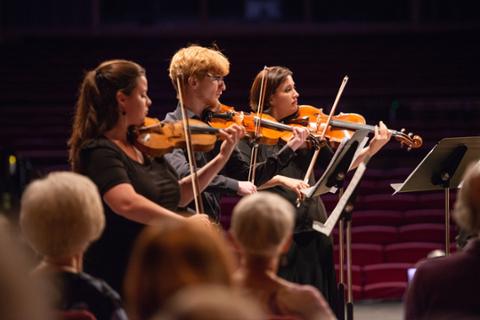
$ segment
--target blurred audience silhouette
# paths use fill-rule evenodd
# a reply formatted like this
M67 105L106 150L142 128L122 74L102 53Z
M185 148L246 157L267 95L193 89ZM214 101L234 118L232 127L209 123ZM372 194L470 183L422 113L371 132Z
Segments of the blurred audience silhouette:
M235 282L244 288L255 297L272 317L289 316L305 319L335 319L334 315L320 292L312 286L296 284L285 280L277 276L277 271L281 255L287 252L292 239L294 224L294 208L288 201L273 193L261 192L241 199L234 209L232 218L231 233L242 254L241 268L235 273Z
M206 229L202 226L190 222L166 221L160 226L153 226L145 228L136 241L127 271L125 282L125 294L127 305L127 309L130 319L139 320L148 319L164 306L165 302L181 289L202 284L215 284L230 287L232 283L233 264L231 255L222 236L214 229Z
M478 319L480 312L480 305L478 301L478 291L480 287L480 279L478 272L480 265L480 241L478 237L480 230L480 162L467 169L464 178L463 185L458 194L453 216L458 226L470 234L477 234L475 238L470 239L465 248L459 252L447 257L440 257L426 260L419 264L412 282L406 294L405 315L406 319Z
M24 236L32 247L41 257L41 261L33 271L33 277L44 281L46 294L50 299L51 306L58 311L79 310L88 310L98 319L126 319L126 314L122 308L119 294L112 289L103 281L83 272L83 257L90 244L101 236L105 223L105 219L101 200L95 184L87 178L78 174L70 172L55 172L50 174L45 178L34 181L26 188L21 201L20 224Z

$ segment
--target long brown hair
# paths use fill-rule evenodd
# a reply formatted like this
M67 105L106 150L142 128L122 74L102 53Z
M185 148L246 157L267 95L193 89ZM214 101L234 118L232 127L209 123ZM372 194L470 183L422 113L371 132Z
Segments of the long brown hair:
M293 72L289 69L285 67L279 66L273 66L265 69L259 72L256 76L252 84L250 91L249 105L253 111L257 110L260 91L263 76L266 71L267 75L264 81L267 81L265 89L264 105L264 109L270 108L269 101L271 96L275 93L277 89L283 82L288 76L292 76Z
M130 319L137 320L149 319L157 311L162 307L166 300L181 289L201 284L213 284L230 286L232 284L233 262L224 239L214 230L208 230L202 226L198 226L190 222L165 221L161 226L147 227L140 235L135 244L130 260L125 281L125 296Z
M139 77L146 74L143 67L134 62L125 60L110 60L102 63L96 68L87 72L80 87L76 107L71 137L68 142L69 150L69 161L74 171L79 171L79 153L81 148L91 140L100 136L115 126L119 119L120 114L116 98L117 91L120 91L129 96L137 85Z

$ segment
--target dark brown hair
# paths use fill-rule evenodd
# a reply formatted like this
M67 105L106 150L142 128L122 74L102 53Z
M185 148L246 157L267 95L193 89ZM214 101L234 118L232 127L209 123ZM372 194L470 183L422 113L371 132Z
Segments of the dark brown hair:
M117 91L120 91L129 96L137 85L139 76L145 75L145 69L136 63L131 61L123 60L110 60L102 63L96 68L87 72L80 87L77 101L71 137L68 142L69 150L69 161L74 171L79 171L78 163L79 152L82 146L103 134L114 127L118 121L120 114L116 98Z
M279 66L274 66L272 67L268 67L259 72L256 76L252 84L250 91L249 105L253 111L257 110L260 93L261 86L263 77L266 71L266 76L265 81L267 82L265 87L264 104L264 109L270 108L269 101L271 96L275 93L277 89L283 82L288 76L292 76L293 72L289 69L285 67Z

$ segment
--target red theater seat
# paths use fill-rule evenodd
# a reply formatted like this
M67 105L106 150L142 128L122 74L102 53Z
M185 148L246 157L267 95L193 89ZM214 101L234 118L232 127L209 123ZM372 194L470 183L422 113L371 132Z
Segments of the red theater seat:
M401 224L403 216L403 212L394 210L362 210L360 211L354 211L352 217L352 226L378 225L391 226L398 226Z
M380 263L384 262L383 246L375 244L367 244L362 243L358 244L352 244L351 249L352 247L352 264L360 266L363 266L367 264L373 264ZM337 244L334 248L334 260L336 264L338 264L339 256L339 247ZM346 254L345 257L346 260Z
M359 243L382 244L387 244L394 243L398 241L398 237L397 228L389 226L361 226L357 227L352 227L352 243L359 244Z
M427 208L444 209L445 207L445 196L443 191L437 191L439 192L431 193L419 194L419 205L423 208ZM456 197L456 193L454 192L450 192L450 207L453 207Z
M373 284L365 285L363 289L362 296L363 299L401 299L403 296L407 287L407 282L382 282Z
M355 205L355 209L362 210L389 210L393 209L398 210L405 210L416 209L418 205L416 196L412 194L405 194L397 195L393 196L389 194L377 194L373 195L363 196L358 199Z
M381 264L368 265L363 268L363 273L365 284L366 285L378 283L397 282L407 282L407 269L413 267L413 264L409 263L383 263Z
M220 203L221 211L220 222L223 228L227 230L230 226L231 218L231 216L233 209L239 200L241 198L235 197L223 197Z
M414 210L409 210L404 213L404 224L432 223L440 224L444 223L445 217L444 210L440 209L418 209Z
M361 266L356 265L352 265L352 270L351 268L352 274L352 285L360 287L363 286L364 281L363 278L363 271ZM335 266L336 276L337 282L340 282L339 270L339 266L337 263ZM344 269L344 283L347 283L347 268L345 264Z
M385 246L384 251L385 261L391 263L415 263L422 259L426 258L429 253L434 250L439 249L443 249L442 245L438 243L411 242L410 242L403 243L398 243Z
M424 224L415 224L399 227L398 232L400 242L419 242L442 243L445 241L445 226L441 224L422 223ZM455 230L454 225L450 230L450 238L454 240Z

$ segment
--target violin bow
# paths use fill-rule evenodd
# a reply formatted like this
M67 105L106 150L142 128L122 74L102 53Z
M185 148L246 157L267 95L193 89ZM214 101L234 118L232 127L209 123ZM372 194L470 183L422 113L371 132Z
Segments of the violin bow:
M197 214L204 212L203 202L200 195L199 182L197 172L197 168L193 148L191 137L191 132L189 124L189 119L187 115L183 101L183 94L181 85L180 76L176 78L176 80L178 91L179 101L182 117L183 128L188 158L189 166L192 178L192 187L194 195L195 206Z
M261 116L263 112L265 94L266 84L267 86L266 77L268 73L268 69L267 66L264 66L263 73L261 81L258 104L257 107L256 118L259 121L254 121L255 125L254 139L254 143L251 151L249 172L248 175L248 181L254 184L255 180L255 175L259 145L257 140L258 138L261 125Z
M329 127L332 118L334 114L340 98L347 83L349 78L346 75L343 79L339 89L336 96L335 100L328 117L320 137L320 140L323 140ZM306 173L303 182L308 183L310 177L313 171L316 162L320 152L321 148L317 148L314 153ZM321 124L321 120L320 116L317 117L316 128L318 128Z

